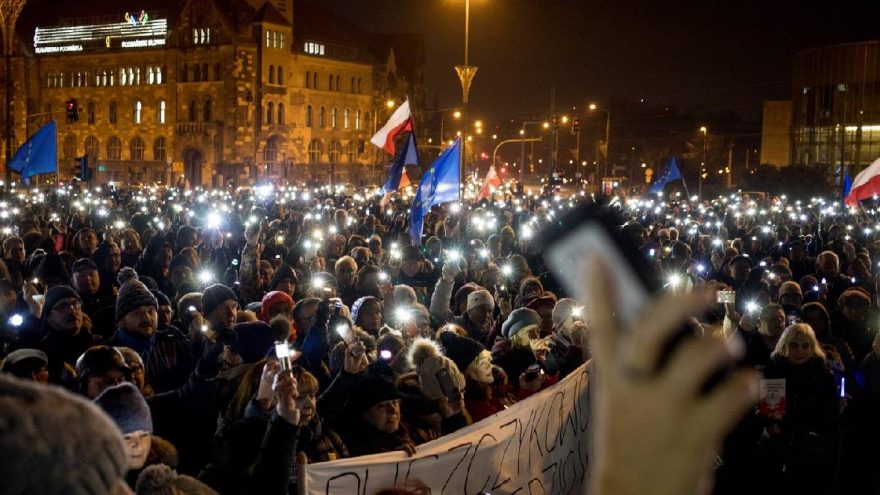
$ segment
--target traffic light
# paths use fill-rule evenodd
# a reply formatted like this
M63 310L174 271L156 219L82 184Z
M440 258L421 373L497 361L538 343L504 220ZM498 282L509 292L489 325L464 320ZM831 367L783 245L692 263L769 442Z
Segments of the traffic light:
M576 117L572 122L571 130L572 134L576 135L577 134L579 133L579 118Z
M77 103L75 99L71 99L66 101L66 114L68 122L74 122L78 121L78 110Z

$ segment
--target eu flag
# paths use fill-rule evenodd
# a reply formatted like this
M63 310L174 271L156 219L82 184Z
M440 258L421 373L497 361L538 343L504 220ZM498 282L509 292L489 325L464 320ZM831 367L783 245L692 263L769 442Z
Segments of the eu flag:
M663 171L650 186L647 192L650 194L662 193L665 186L671 182L678 180L682 180L682 176L676 162L675 158L673 156Z
M27 141L19 148L8 165L9 169L20 174L22 179L27 179L36 175L57 172L57 128L56 123L52 121L41 128Z
M459 137L453 145L444 150L428 170L423 174L412 204L409 235L413 244L420 245L424 218L432 206L453 201L458 201L460 196L460 171L461 141Z

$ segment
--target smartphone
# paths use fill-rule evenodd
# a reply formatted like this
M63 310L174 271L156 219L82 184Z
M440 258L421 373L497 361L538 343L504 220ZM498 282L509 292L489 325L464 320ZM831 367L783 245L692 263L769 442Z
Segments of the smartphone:
M589 301L594 299L589 281L598 262L614 273L615 283L602 288L614 314L625 327L633 325L652 295L661 291L663 286L656 271L621 228L624 222L622 214L606 201L599 200L591 203L585 203L570 210L539 233L536 239L537 246L544 254L544 259L553 275L573 298L579 301ZM666 343L657 364L658 370L664 367L674 348L684 339L700 333L696 323L688 323ZM707 390L719 377L714 377L707 384Z
M353 356L358 357L362 356L364 354L365 350L364 344L360 340L356 340L351 346L351 351Z
M292 369L290 354L291 354L290 348L288 342L276 342L275 347L277 357L279 361L280 365L282 371L288 371Z
M732 290L719 290L716 294L716 303L721 304L735 304L736 300L735 296L736 292Z
M450 399L455 399L459 392L458 388L455 384L449 371L447 368L442 368L435 373L435 374L443 394Z

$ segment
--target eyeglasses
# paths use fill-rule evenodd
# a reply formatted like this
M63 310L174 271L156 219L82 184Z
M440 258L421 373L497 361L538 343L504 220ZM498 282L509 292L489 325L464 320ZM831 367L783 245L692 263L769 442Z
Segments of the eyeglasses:
M788 347L792 350L795 350L799 348L803 350L808 350L812 348L814 344L807 342L800 342L802 343L794 342L790 342Z
M75 302L58 303L53 306L52 311L65 312L69 310L81 310L81 303L77 301L73 301Z

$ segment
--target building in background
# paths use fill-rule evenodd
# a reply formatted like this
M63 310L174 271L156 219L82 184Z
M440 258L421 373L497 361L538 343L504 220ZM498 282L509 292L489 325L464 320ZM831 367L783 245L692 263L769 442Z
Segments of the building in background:
M367 183L378 173L377 164L389 159L367 142L377 126L389 113L386 100L400 101L408 95L415 108L423 108L425 93L424 44L420 35L377 35L368 32L310 3L290 0L158 0L89 2L90 11L82 11L78 2L30 0L17 25L18 52L13 61L15 145L21 143L51 118L58 122L59 168L63 177L73 172L79 156L87 156L97 182L187 182L191 185L251 184L259 180Z
M760 164L769 165L780 167L791 165L792 110L792 100L780 100L778 101L765 101L763 107L763 114Z

